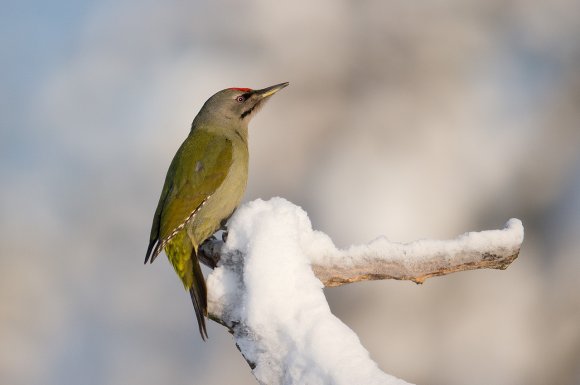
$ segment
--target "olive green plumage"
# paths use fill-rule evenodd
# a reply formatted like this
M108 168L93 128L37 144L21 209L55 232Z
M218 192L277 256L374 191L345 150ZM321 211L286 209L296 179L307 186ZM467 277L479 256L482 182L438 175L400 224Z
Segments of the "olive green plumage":
M159 253L164 249L177 274L190 294L195 310L201 336L204 340L207 336L204 318L207 314L207 296L205 282L197 255L199 246L219 228L223 220L228 218L239 204L244 193L248 174L248 122L267 98L288 84L284 83L260 90L253 90L245 88L232 88L220 91L208 99L194 120L189 134L175 155L168 170L153 221L145 262L154 260Z

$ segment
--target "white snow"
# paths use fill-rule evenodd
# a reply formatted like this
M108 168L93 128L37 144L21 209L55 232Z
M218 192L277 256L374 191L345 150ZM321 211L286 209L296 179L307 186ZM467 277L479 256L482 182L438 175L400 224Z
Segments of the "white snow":
M274 198L268 201L256 200L240 207L228 223L229 233L220 264L208 278L209 311L227 323L234 331L235 340L246 359L256 364L253 373L260 383L271 385L305 384L309 385L328 384L402 385L407 383L381 371L373 361L355 333L332 314L322 290L323 286L313 273L311 263L327 262L340 258L355 258L359 255L379 255L383 258L422 258L461 249L486 250L501 247L516 247L523 238L523 228L519 220L510 220L505 229L476 233L468 233L452 241L419 241L408 244L392 243L383 238L362 246L354 246L344 251L337 249L329 237L321 232L313 230L307 214L299 207L281 198Z
M331 251L334 246L328 237L322 233L313 231L306 213L300 208L281 198L275 198L268 201L257 200L240 207L229 223L229 236L223 255L228 251L239 250L244 254L243 279L238 278L237 264L228 260L208 277L209 304L211 313L221 314L224 319L240 322L241 328L237 328L234 334L237 343L245 357L256 364L254 374L261 383L270 385L285 384L370 384L401 385L407 383L382 372L361 344L356 334L331 313L322 290L323 285L313 274L305 247L314 245L319 251Z
M431 240L427 239L406 243L391 242L384 237L380 237L366 245L354 245L345 250L340 250L333 246L325 245L321 248L321 238L305 246L311 262L316 264L330 266L340 261L340 265L346 266L364 259L399 261L410 268L414 265L428 259L453 259L458 263L461 258L465 259L484 254L513 254L519 250L524 238L524 229L522 223L519 219L511 218L501 230L491 230L476 232L469 232L451 240ZM331 244L333 243L326 237Z

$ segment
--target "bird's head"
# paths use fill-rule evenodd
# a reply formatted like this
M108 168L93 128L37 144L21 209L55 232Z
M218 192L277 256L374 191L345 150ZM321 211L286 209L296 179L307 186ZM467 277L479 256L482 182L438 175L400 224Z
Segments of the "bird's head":
M262 89L255 90L248 88L230 88L222 90L218 92L208 99L202 108L198 116L215 121L227 121L231 123L246 125L251 118L272 95L289 84L289 82L282 83Z

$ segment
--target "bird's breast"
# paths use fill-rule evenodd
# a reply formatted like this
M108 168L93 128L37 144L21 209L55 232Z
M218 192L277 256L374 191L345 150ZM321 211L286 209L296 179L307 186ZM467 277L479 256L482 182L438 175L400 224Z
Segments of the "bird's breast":
M233 147L232 162L227 175L222 183L210 197L195 216L188 231L194 242L197 246L219 229L221 221L229 217L240 203L246 188L248 176L248 162L249 158L246 146L241 145Z

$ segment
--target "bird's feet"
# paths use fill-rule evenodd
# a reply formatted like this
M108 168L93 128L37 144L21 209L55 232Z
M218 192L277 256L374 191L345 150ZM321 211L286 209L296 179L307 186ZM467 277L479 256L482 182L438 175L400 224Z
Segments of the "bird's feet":
M223 231L221 237L222 235L222 240L225 244L227 241L228 233L227 222L233 213L231 214L220 222L220 226L219 230Z
M213 269L217 267L220 257L221 242L213 235L204 241L200 246L198 250L198 257L201 262L207 266Z

